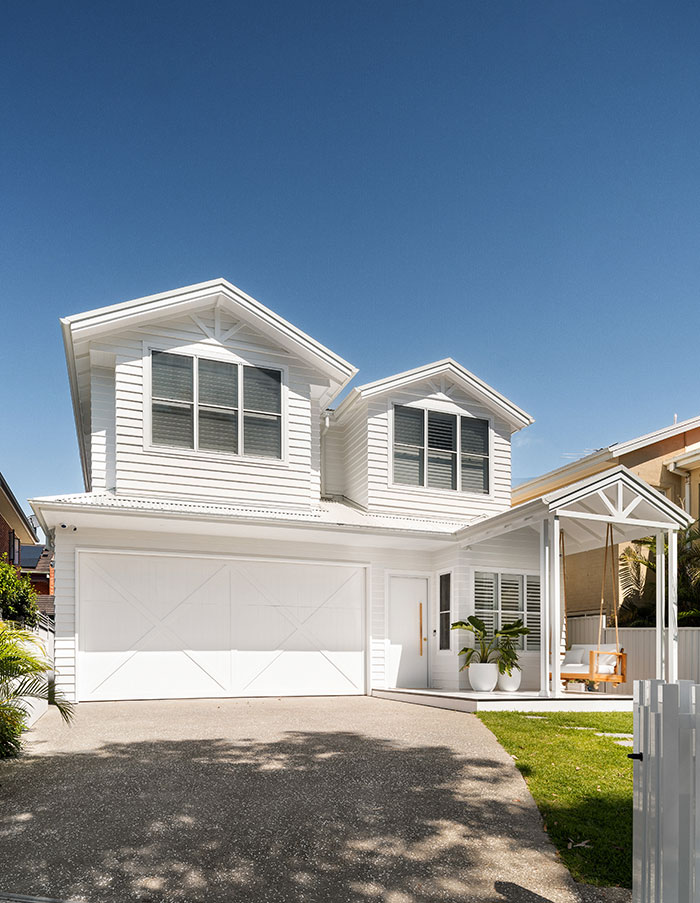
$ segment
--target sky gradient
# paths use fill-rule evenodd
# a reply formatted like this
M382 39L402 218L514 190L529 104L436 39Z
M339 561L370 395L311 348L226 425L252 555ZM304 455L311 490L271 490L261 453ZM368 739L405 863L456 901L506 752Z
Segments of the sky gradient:
M700 414L696 337L700 332L700 7L694 3L504 2L181 2L7 3L0 32L0 305L0 374L4 400L0 467L19 499L83 489L58 317L223 275L359 367L361 383L451 355L537 418L514 439L513 477L530 477L566 463L569 457Z

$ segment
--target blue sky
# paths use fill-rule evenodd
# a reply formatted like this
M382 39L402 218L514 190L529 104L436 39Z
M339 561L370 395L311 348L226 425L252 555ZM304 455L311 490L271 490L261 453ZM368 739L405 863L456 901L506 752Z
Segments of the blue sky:
M700 331L700 8L696 3L505 2L183 2L6 4L0 38L0 304L0 374L4 403L0 467L19 498L82 489L58 317L223 275L357 365L363 382L450 355L533 414L537 422L515 439L514 476L529 477L565 463L564 456L637 435L700 412L696 337Z

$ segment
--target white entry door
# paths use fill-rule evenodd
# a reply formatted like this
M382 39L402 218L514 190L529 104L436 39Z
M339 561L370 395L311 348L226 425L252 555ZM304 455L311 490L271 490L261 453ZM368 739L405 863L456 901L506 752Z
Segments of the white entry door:
M427 577L399 576L392 575L389 580L389 645L387 677L388 685L393 687L420 688L428 688L428 617L429 605L428 590L429 586Z
M364 567L295 561L291 562L84 551L79 553L78 614L78 684L80 700L98 700L266 695L340 695L365 693L364 621L365 574Z

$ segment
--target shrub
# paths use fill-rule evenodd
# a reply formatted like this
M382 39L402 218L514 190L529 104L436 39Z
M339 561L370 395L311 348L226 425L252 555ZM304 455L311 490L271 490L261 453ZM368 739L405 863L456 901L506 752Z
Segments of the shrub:
M23 576L16 567L8 563L7 556L3 555L0 559L0 617L6 620L30 626L35 626L38 620L36 601L37 594L32 585L28 576Z
M29 712L28 699L45 700L56 705L65 722L69 722L73 716L73 705L56 693L48 678L51 666L37 637L31 632L0 621L0 759L16 756L21 748L21 735L26 729Z

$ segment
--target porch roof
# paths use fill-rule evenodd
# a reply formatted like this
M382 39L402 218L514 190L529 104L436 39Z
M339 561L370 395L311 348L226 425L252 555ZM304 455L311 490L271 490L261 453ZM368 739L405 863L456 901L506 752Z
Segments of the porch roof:
M561 519L561 527L566 537L568 553L598 548L604 545L607 525L614 524L614 539L616 543L636 540L654 532L683 529L693 523L693 518L624 466L620 465L516 506L507 511L463 528L454 535L465 546L484 541L514 530L529 527L539 530L544 519L557 516Z

